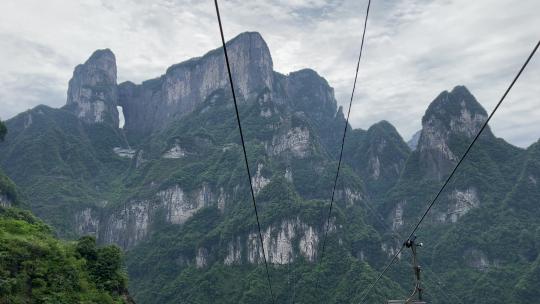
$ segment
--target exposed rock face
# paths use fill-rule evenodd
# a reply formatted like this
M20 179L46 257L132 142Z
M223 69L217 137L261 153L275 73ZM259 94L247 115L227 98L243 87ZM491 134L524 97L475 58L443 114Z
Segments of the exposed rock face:
M307 128L294 127L296 128L289 129L285 134L276 136L272 139L272 143L267 149L270 155L277 155L285 151L290 151L295 157L300 158L304 158L309 155L310 143L310 134Z
M242 247L240 237L236 237L235 241L233 241L229 242L227 249L227 256L225 257L224 264L226 265L239 264L243 261L241 260L242 256Z
M127 148L115 147L114 149L113 147L113 152L119 156L125 158L131 158L135 157L137 151L133 149Z
M77 66L73 72L73 76L69 83L67 102L65 107L87 123L109 123L116 127L118 126L118 111L116 107L118 103L117 73L115 56L109 49L95 51L88 60L83 64Z
M474 188L469 188L463 191L458 190L454 190L449 196L450 204L446 213L441 215L440 218L443 222L448 221L454 223L458 221L458 219L470 211L470 210L479 206L480 202L477 192Z
M106 243L113 243L125 248L130 248L135 245L147 235L150 222L151 215L153 215L153 207L150 201L142 200L144 201L129 202L125 204L124 208L114 213L106 219L104 229L101 229L100 237L100 241Z
M489 268L491 264L487 257L485 253L480 250L474 249L470 249L465 252L465 253L464 257L466 262L469 267L475 268L479 270L485 271Z
M403 215L404 211L404 208L406 204L406 201L400 201L393 210L391 218L391 226L393 231L395 231L402 227L404 223Z
M487 113L465 87L459 86L454 88L450 93L446 91L442 93L431 103L422 120L422 129L417 149L420 154L420 162L424 169L427 177L433 179L440 180L448 173L464 151L456 147L451 147L450 138L456 135L471 139L479 130L484 122L487 118ZM490 130L485 130L485 135L492 136Z
M262 170L264 166L262 164L258 164L256 173L252 178L252 182L254 193L257 194L268 184L270 183L270 179L263 176Z
M351 206L355 204L355 203L364 199L364 198L361 192L355 191L350 188L346 187L344 190L340 189L336 190L336 197L345 201L347 206Z
M294 262L300 254L308 261L315 261L317 248L319 241L319 235L317 230L313 227L304 223L298 218L294 220L283 220L280 224L271 226L262 232L264 251L267 256L267 262L275 264L286 264ZM257 232L251 232L245 239L245 243L242 242L242 237L238 236L228 243L227 255L224 260L224 264L229 265L243 263L243 252L246 253L245 261L253 264L262 263L264 260L260 240Z
M165 206L167 213L167 219L170 223L177 224L182 224L190 218L199 210L210 203L213 195L206 184L201 189L192 194L191 195L191 199L178 185L166 190L158 192L157 196L159 199L159 204Z
M170 149L163 154L162 158L175 159L181 158L185 156L186 156L186 151L178 144L173 145Z
M202 57L193 59L170 67L164 75L158 78L143 82L140 86L128 82L120 85L120 104L124 109L124 115L126 120L125 129L131 132L146 134L165 125L174 119L191 112L213 92L218 89L229 88L227 72L223 52L221 47L208 53ZM272 89L274 76L272 59L266 43L258 33L250 32L241 34L226 44L231 64L233 78L238 97L242 100L251 100L264 88Z
M76 231L81 235L89 234L96 235L101 243L113 243L125 248L131 248L147 236L151 223L159 219L164 220L172 224L183 224L203 207L219 203L209 186L204 184L198 189L186 192L178 185L173 186L164 190L157 192L153 198L144 200L130 200L121 208L114 210L107 210L101 213L94 209L88 208L82 210L75 215ZM222 188L220 194L223 206L227 197Z
M77 232L80 235L92 235L97 237L99 234L99 215L93 209L89 208L85 208L76 214L75 217Z
M197 252L195 260L195 264L197 268L203 268L207 266L208 264L208 250L205 248L199 248L197 251Z
M6 195L2 193L0 193L0 206L3 207L11 207L13 203L10 198Z

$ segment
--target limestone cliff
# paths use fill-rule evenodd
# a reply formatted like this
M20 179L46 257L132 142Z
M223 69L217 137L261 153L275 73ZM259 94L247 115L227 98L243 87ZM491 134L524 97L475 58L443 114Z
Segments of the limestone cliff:
M451 92L444 91L431 103L422 119L422 129L416 150L419 154L420 163L425 171L426 176L440 181L451 169L459 159L464 151L464 146L452 145L452 139L457 138L471 140L479 130L487 118L487 113L470 92L464 86L459 86L454 88ZM488 127L482 136L492 136L491 132Z
M123 108L126 121L125 128L128 133L147 134L153 130L161 128L172 121L192 112L196 106L203 102L211 93L218 89L224 88L229 89L229 83L222 49L218 48L201 57L192 59L172 66L167 69L166 73L158 78L146 81L139 85L128 82L120 84L120 104ZM246 32L229 41L227 45L235 87L239 98L244 101L251 100L264 88L272 89L273 83L273 63L268 47L258 32Z
M77 66L73 72L73 76L69 82L67 102L65 108L72 112L84 121L88 123L108 123L114 126L118 126L118 112L116 107L118 103L117 72L115 55L108 49L95 51L85 63Z

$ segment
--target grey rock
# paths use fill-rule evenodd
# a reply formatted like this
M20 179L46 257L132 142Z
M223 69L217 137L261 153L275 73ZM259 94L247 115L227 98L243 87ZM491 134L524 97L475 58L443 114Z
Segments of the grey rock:
M114 126L118 127L118 112L117 108L118 100L117 74L116 61L114 54L108 49L95 51L85 63L77 66L69 83L67 98L67 102L65 108L73 113L87 123L108 123Z
M451 136L458 136L471 139L480 129L482 125L487 118L487 113L470 92L464 86L459 86L454 88L451 92L446 91L442 93L431 103L422 120L422 130L418 143L417 150L420 154L420 162L423 166L424 172L428 178L440 180L451 170L461 155L464 151L450 145ZM483 136L493 136L489 128L484 131Z
M123 106L126 123L124 128L129 132L140 134L147 134L154 130L164 127L173 120L192 112L195 108L214 92L219 89L229 89L228 77L222 47L208 53L201 57L191 59L182 63L171 66L162 77L146 81L139 85L130 82L122 83L119 87L120 105ZM247 32L239 35L227 43L227 47L235 86L239 98L244 101L252 100L263 88L272 89L274 76L272 59L268 48L265 42L259 34L254 32Z
M421 133L421 130L418 130L420 131L415 132L409 141L407 141L407 144L412 151L416 150Z

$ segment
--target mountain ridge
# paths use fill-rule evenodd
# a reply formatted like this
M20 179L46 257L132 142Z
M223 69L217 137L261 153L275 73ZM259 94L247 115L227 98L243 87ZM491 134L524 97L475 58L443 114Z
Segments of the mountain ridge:
M181 300L204 303L268 303L265 292L266 279L261 271L262 249L258 242L230 91L218 48L202 56L174 66L159 78L137 84L105 79L105 95L96 94L104 87L89 86L90 94L82 95L82 104L100 101L123 106L127 124L122 131L114 121L96 121L95 108L87 107L89 117L79 117L79 108L54 109L41 106L21 114L7 122L10 132L0 147L0 163L28 197L31 209L57 228L62 237L73 238L87 234L94 235L100 243L115 243L126 250L133 295L139 302L174 303ZM487 114L471 93L462 85L441 93L425 111L417 150L411 150L393 125L384 120L364 130L346 126L342 107L338 107L331 85L314 70L305 69L284 75L269 69L272 57L261 56L268 48L258 33L247 33L233 39L240 57L239 70L247 73L239 78L241 97L239 112L245 132L246 146L260 214L264 246L278 298L285 302L296 285L301 299L314 302L319 291L328 303L350 303L360 300L354 291L363 288L401 244L395 237L407 231L462 153ZM426 266L440 271L454 289L459 287L453 276L461 274L470 285L484 273L502 271L508 275L507 285L524 299L528 296L520 286L527 286L536 272L534 261L538 252L534 246L524 259L523 252L516 252L513 259L494 260L497 249L481 238L472 236L462 244L456 244L460 233L475 228L478 221L491 224L494 234L508 231L494 219L509 221L525 218L517 227L538 228L533 219L520 212L533 206L534 190L512 208L504 199L519 202L515 189L522 187L536 187L536 144L526 150L515 147L487 132L479 141L425 223ZM349 127L330 225L328 258L315 268L322 237L344 127ZM386 289L368 300L377 301L407 293L409 269L402 264L396 273L384 278ZM98 71L73 82L74 90L93 83L111 69L90 67L102 55L110 59L109 51L98 51L86 69ZM449 303L431 284L429 298L435 303ZM322 290L314 290L315 272L323 272ZM480 287L472 294L459 290L459 295L470 300L487 289ZM513 265L529 274L526 279L511 270ZM523 242L536 242L536 236L524 233ZM256 74L252 69L267 71L252 79L244 80ZM441 250L447 241L454 249ZM158 110L144 111L157 105L163 107ZM198 81L185 75L200 75ZM113 82L119 90L114 98ZM291 280L291 268L298 272ZM495 303L488 296L483 303ZM205 83L203 75L213 80Z

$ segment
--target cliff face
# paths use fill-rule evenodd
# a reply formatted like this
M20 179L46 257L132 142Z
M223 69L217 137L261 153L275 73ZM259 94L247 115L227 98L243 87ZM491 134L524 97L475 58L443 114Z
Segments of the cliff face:
M73 77L69 82L67 102L65 108L72 112L84 121L88 123L107 123L113 126L118 126L118 112L116 107L118 103L118 96L116 60L114 54L108 49L95 51L86 62L76 67L73 73Z
M465 87L459 86L454 88L450 93L446 91L440 94L429 106L422 120L422 129L416 150L420 153L420 162L426 171L425 174L433 179L440 180L447 174L460 158L464 151L464 147L460 146L452 145L452 139L458 138L463 139L472 139L479 130L487 118L487 113L474 97L470 93ZM492 136L491 132L488 128L482 136Z
M130 82L123 83L119 86L120 94L119 104L123 107L126 121L125 130L129 133L146 135L154 130L162 128L172 121L190 113L214 91L220 89L229 89L229 82L222 49L220 48L208 53L202 57L192 59L170 67L164 75L156 79L145 81L140 85L136 85ZM269 49L259 33L249 32L240 35L227 43L227 47L235 86L239 98L245 101L254 99L259 92L266 88L272 91L273 83L273 64Z

